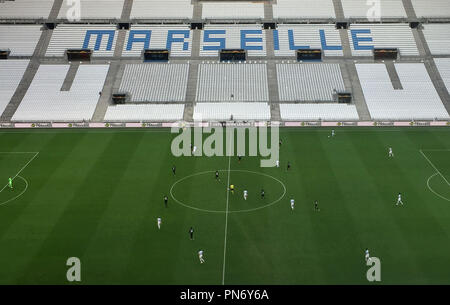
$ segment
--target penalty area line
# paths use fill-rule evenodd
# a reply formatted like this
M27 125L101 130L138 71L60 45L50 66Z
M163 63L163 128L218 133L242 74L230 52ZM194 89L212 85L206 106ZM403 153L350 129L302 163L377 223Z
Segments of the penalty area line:
M34 155L16 174L12 179L12 180L16 179L27 166L39 155L39 152L10 152L13 153L34 153ZM1 193L8 185L7 183L0 191ZM10 153L8 152L0 152L3 153Z

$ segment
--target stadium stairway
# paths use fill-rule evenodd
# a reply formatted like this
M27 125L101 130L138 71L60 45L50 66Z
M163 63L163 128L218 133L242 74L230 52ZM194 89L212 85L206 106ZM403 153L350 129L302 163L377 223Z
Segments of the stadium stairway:
M25 73L9 103L2 114L0 114L0 121L2 122L11 120L18 107L25 95L32 82L37 71L40 65L39 57L43 57L46 51L52 35L53 31L49 30L43 30L40 37L39 41L35 49L32 57Z
M121 19L119 19L123 22L130 22L130 17L133 4L133 0L125 0L122 12Z
M438 70L434 60L432 59L427 59L424 63L427 71L434 85L437 92L447 111L450 115L450 95Z
M79 68L80 64L79 62L72 62L70 65L70 67L66 75L65 79L61 88L61 91L70 91L70 89L72 85Z
M343 74L344 83L350 82L352 90L353 101L356 107L360 120L370 120L370 113L367 106L358 75L354 62L346 61L345 68L341 70Z
M198 71L199 65L196 63L191 63L189 66L189 71L187 87L186 91L185 106L183 118L186 121L192 121L193 119L193 114L194 106L196 99L197 84L198 76Z
M342 20L346 19L345 18L344 12L342 4L340 0L333 0L333 2L336 18L337 21Z
M108 106L112 103L110 103L112 95L113 87L115 83L115 79L120 67L120 62L111 62L102 92L98 102L94 113L91 121L98 122L103 122Z
M413 7L412 2L411 0L402 0L404 8L405 8L406 13L409 20L417 19L417 16Z
M339 33L342 45L343 52L345 60L346 59L350 59L352 58L352 54L350 45L350 41L348 35L348 30L344 29L339 29Z
M55 22L58 16L60 10L63 4L63 0L55 0L53 4L52 8L49 15L48 21L51 22Z
M395 63L392 61L386 61L385 64L387 71L393 87L396 90L402 90L403 88L396 69L395 68Z
M203 7L201 2L197 0L192 0L193 10L193 22L200 22L202 19L202 11Z
M264 20L273 20L273 3L269 2L270 1L265 1L264 4Z

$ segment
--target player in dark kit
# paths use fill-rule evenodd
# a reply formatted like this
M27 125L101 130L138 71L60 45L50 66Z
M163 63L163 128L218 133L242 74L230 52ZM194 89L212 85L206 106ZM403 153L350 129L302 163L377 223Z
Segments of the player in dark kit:
M172 168L173 175L176 175L176 167L175 164Z
M265 197L265 192L263 188L261 191L261 199L264 199Z
M287 169L288 171L291 167L291 165L289 161L288 161L287 165Z
M194 230L192 226L189 231L190 239L193 240L194 240Z
M164 196L164 204L167 209L168 206L168 197L166 196Z
M217 172L216 170L215 175L216 180L220 181L219 174L218 170Z
M240 163L242 159L242 156L240 155L238 155L238 162Z
M320 209L318 207L318 201L316 200L315 199L314 206L315 211L320 211Z
M279 143L279 147L283 146L282 145L282 140L280 138Z

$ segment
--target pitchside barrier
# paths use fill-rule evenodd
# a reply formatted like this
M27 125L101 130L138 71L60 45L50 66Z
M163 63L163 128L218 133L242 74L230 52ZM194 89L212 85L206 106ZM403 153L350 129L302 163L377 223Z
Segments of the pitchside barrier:
M166 128L177 127L181 128L188 127L224 127L228 126L237 127L262 127L266 126L293 127L347 127L351 126L356 127L450 127L450 121L307 121L289 122L267 121L246 122L232 121L225 122L127 122L102 122L98 123L86 122L69 122L15 123L0 123L0 129L29 128L119 128Z

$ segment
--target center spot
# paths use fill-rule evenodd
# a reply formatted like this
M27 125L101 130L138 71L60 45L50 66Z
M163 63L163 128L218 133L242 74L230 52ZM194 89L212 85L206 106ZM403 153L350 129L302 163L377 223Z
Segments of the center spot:
M225 213L227 210L228 174L228 170L219 170L219 181L215 177L215 171L206 171L193 174L180 179L173 184L170 193L174 201L185 207L205 212L220 213ZM286 187L280 180L270 175L259 172L243 170L230 170L230 184L233 184L235 189L234 193L229 192L228 203L228 212L248 212L258 210L275 204L283 198L286 192ZM244 201L243 194L244 189L248 191L248 198ZM265 190L265 199L260 198L261 189Z

